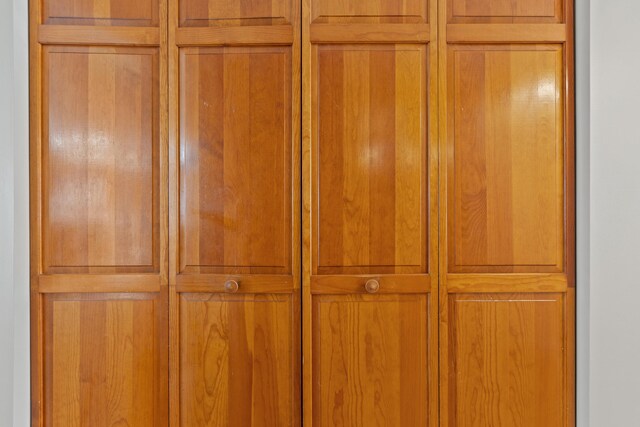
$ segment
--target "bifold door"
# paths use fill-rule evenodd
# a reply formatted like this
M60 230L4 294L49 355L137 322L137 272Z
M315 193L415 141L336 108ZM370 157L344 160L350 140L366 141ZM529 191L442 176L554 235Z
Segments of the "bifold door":
M222 0L180 0L169 3L169 106L170 188L171 424L178 426L300 426L300 206L300 130L299 122L300 100L299 3L288 0L250 1Z

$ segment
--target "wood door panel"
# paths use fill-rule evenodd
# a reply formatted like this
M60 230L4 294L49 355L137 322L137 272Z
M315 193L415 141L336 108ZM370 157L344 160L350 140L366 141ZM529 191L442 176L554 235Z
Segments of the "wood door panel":
M566 393L564 295L552 293L540 294L458 294L449 297L450 387L449 426L527 426L531 427L548 426L565 426Z
M350 295L342 296L332 295L314 296L312 306L313 339L312 343L313 389L313 426L428 426L428 369L427 356L429 301L428 295L409 295Z
M144 26L158 26L158 0L43 0L43 20L45 24L90 25L97 25Z
M42 194L43 272L48 273L106 273L157 272L159 267L159 244L158 73L158 50L151 48L47 47L44 52L42 175Z
M269 25L284 24L290 22L291 10L291 0L255 0L251 1L245 0L179 0L180 6L180 26L210 26L233 25Z
M143 426L166 426L167 349L166 336L158 332L166 329L161 320L166 318L166 306L156 294L47 294L43 297L44 362L45 424L49 426L111 426L120 425Z
M240 295L208 294L180 294L180 364L180 420L182 426L293 426L296 419L293 382L297 374L293 370L296 353L293 346L296 341L293 336L294 312L291 295Z
M184 50L181 55L180 136L180 268L183 273L291 273L291 235L292 229L291 206L292 171L291 166L291 57L289 47L255 47L251 48L194 48Z
M543 22L559 22L562 20L563 8L563 0L448 0L449 22L471 23L490 22L504 23Z
M559 46L472 46L456 45L449 49L450 84L449 89L449 134L450 142L448 195L449 199L449 272L562 272L564 262L564 130L562 52Z
M311 0L311 4L312 22L318 23L335 22L353 23L358 22L394 23L427 22L427 0L407 0L403 1L391 0L361 1L363 0Z
M316 112L312 116L315 151L314 217L317 221L314 231L314 266L317 274L362 273L427 273L427 188L426 47L417 45L364 46L360 45L322 45L317 47L312 88L313 107Z

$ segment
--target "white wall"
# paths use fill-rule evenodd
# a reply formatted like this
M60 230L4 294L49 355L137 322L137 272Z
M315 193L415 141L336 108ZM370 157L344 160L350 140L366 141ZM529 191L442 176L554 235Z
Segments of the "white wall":
M591 48L590 52L591 72L591 114L590 137L591 142L590 261L590 413L591 427L623 427L640 425L640 54L640 2L633 0L591 0Z
M28 311L29 306L28 239L28 83L27 0L0 0L0 7L0 302L0 426L29 426L29 326Z

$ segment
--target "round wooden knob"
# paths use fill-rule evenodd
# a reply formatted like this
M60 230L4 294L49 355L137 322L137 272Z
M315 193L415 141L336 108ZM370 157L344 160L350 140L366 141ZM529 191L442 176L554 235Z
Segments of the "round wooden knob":
M239 287L239 283L237 281L233 280L229 280L225 282L224 287L226 291L230 293L236 293Z
M372 294L378 292L380 285L378 281L379 280L371 279L365 283L365 289L367 292Z

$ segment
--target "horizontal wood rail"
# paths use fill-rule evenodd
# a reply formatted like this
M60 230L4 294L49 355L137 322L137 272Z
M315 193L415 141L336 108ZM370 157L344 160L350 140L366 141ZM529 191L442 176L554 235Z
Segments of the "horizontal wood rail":
M450 274L446 276L446 288L449 293L499 293L544 292L566 292L567 288L567 278L565 274L511 274Z
M552 43L566 42L566 24L493 24L447 24L447 43L543 43L547 42Z
M38 28L38 42L42 44L71 45L69 44L110 45L149 46L159 46L160 38L159 28L141 27L122 27L67 25L40 25Z
M160 275L154 274L120 274L116 275L110 274L57 274L53 275L40 275L38 278L38 292L43 293L95 293L146 292L159 292L163 281Z
M404 42L411 43L425 43L429 41L429 33L430 29L428 24L312 24L310 27L310 38L312 43L385 43L389 42L400 43Z
M382 275L317 275L311 276L311 294L340 294L369 293L365 286L368 280L373 279L379 283L379 287L375 292L379 294L416 293L427 293L431 291L431 280L429 274L404 274Z
M249 275L215 274L181 274L176 276L176 282L175 287L178 292L199 292L226 293L230 290L224 285L230 281L235 281L238 285L234 293L292 293L295 289L293 276L289 275L267 275L253 274Z
M237 45L289 45L293 43L294 35L294 28L290 25L277 25L273 26L250 26L228 27L190 27L178 28L176 31L176 42L177 46L222 45L232 46Z

